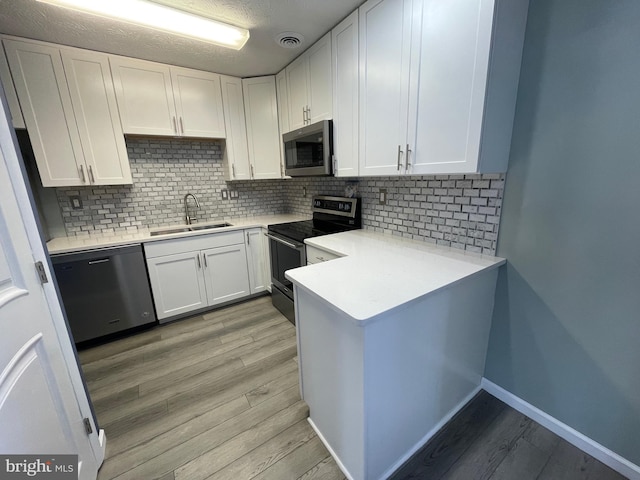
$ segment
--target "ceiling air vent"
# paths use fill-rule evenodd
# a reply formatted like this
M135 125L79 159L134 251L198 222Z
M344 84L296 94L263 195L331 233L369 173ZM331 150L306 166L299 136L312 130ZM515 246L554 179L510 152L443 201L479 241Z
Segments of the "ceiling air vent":
M274 38L277 44L284 48L292 49L300 47L304 41L304 35L294 32L284 32L279 34Z

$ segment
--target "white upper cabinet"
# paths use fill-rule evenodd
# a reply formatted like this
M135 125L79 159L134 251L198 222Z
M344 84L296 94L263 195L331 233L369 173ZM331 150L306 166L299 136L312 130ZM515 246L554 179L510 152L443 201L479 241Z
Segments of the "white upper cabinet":
M91 184L101 185L130 184L132 179L125 141L120 122L110 70L107 56L93 52L74 50L61 50L62 58L83 152L88 172L88 179Z
M110 56L110 61L113 78L123 131L128 134L178 136L177 118L172 89L170 68L165 65L122 57Z
M285 68L288 93L289 111L289 131L293 130L318 121L332 118L332 87L331 64L331 33L323 37L293 62Z
M265 76L246 79L242 79L247 130L248 146L252 177L254 179L267 179L282 178L283 172L281 161L281 138L279 133L275 76Z
M226 135L221 92L220 76L218 74L175 67L171 67L171 73L176 109L179 121L180 135L188 137L213 138L225 138Z
M218 74L175 67L140 60L110 56L111 68L124 132L130 134L195 137L196 138L225 138L226 134L224 120L220 78Z
M247 180L251 178L251 174L248 149L242 82L240 78L225 76L221 76L222 97L224 109L224 116L227 135L225 146L223 161L225 168L225 177L229 180Z
M528 0L454 0L443 2L435 0L370 0L360 8L360 151L360 175L367 175L505 172L507 167Z
M43 187L63 186L131 184L131 175L108 66L105 55L73 49L61 49L36 42L25 42L5 39L4 44L16 89L33 148Z
M9 111L12 118L12 123L14 128L26 128L15 88L7 61L3 50L0 54L0 80L2 83L9 108Z
M358 65L358 11L355 11L333 29L332 34L333 107L333 120L334 172L335 176L357 176L359 172L358 151L358 83L359 76Z
M282 143L282 135L290 131L289 112L289 106L287 82L286 70L283 70L276 75L276 90L278 115L279 133L280 140ZM285 166L285 157L284 159L285 150L281 146L281 164Z
M361 7L359 12L360 56L360 119L360 175L390 175L400 173L407 134L408 93L409 89L412 33L415 33L414 22L414 3L419 4L417 0L370 0Z

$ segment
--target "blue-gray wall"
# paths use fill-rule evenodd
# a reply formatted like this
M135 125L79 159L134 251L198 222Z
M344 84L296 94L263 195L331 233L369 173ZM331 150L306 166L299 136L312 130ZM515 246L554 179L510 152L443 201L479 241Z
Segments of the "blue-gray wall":
M640 0L531 0L509 168L507 176L497 255L508 258L508 265L500 273L485 377L640 466Z

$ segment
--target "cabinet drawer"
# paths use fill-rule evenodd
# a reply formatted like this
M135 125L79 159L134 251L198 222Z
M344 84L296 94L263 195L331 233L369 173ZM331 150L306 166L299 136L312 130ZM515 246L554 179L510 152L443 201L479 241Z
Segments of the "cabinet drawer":
M307 263L310 264L320 263L338 258L341 256L319 248L307 245L306 248Z
M244 239L243 230L235 230L237 231L223 232L176 239L148 242L144 244L145 253L146 259L169 255L202 250L238 244L244 244Z

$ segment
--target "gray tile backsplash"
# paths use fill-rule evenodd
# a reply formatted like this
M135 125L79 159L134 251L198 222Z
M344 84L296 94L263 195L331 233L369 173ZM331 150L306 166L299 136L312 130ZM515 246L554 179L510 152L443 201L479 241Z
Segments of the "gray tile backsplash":
M504 174L419 176L413 177L371 177L352 179L314 177L279 180L225 182L222 167L222 142L177 139L126 138L134 184L127 186L57 188L57 196L67 235L123 232L184 222L183 196L189 191L199 198L201 207L196 213L200 221L236 217L283 213L311 214L311 196L318 194L343 194L347 182L356 182L363 207L363 227L395 235L486 253L495 253L504 183ZM236 190L240 196L236 199L222 200L221 189ZM82 210L72 210L70 199L71 195L79 195L83 203ZM379 191L386 188L386 204L379 204Z

